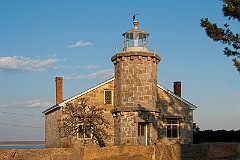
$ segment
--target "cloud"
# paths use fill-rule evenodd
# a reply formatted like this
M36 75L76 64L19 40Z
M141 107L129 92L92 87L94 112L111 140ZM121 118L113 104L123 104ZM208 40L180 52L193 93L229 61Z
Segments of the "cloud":
M109 77L113 77L114 75L113 69L108 69L104 70L101 70L97 72L92 73L87 75L81 75L71 74L64 76L62 76L66 79L89 79L96 78Z
M14 55L16 56L10 57L0 57L0 72L18 72L35 71L44 71L48 69L51 69L55 67L55 65L59 60L54 57L49 58L41 60L42 59L32 59L28 57L18 56Z
M61 65L58 65L53 68L57 69L59 68L72 69L76 69L73 67L69 67Z
M78 66L77 68L91 69L98 68L99 68L99 66L91 65L88 65L84 66Z
M87 42L82 41L78 42L74 43L76 44L68 45L68 48L78 47L83 46L91 46L94 45L90 42Z
M45 101L39 100L30 100L28 101L23 101L10 104L6 105L8 104L0 104L0 107L41 107L45 108L46 107L50 107L54 105L52 102Z

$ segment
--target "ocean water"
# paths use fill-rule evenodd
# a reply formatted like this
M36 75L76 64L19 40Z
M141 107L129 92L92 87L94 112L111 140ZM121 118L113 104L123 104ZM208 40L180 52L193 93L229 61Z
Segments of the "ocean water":
M41 144L37 145L0 145L0 149L10 149L12 148L17 149L34 149L45 148L45 145L44 144Z

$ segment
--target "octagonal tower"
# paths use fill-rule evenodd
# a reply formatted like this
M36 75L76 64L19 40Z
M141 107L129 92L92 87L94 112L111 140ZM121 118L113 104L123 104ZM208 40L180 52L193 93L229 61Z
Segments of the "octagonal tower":
M156 118L160 112L157 106L157 68L160 61L161 57L154 52L149 52L148 47L148 41L149 33L142 30L138 29L138 21L134 19L134 28L122 34L124 43L123 52L119 52L114 55L111 59L114 64L115 68L114 100L114 108L112 112L114 119L114 141L115 145L147 145L151 144L151 140L157 138L157 130L155 126L156 124Z

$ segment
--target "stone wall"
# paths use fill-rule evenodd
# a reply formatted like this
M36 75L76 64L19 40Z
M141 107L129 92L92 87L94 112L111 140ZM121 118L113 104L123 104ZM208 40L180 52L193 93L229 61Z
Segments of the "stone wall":
M133 107L121 107L121 109L118 108L114 115L109 112L114 111L112 104L104 104L104 91L109 90L114 91L114 84L115 80L113 79L107 83L96 88L79 96L88 100L87 105L94 105L104 107L106 111L104 116L109 120L112 125L112 129L108 130L109 138L107 142L107 146L113 146L115 141L115 145L139 145L138 139L138 123L143 122L148 123L148 135L147 144L153 144L157 141L161 141L161 143L169 144L178 143L184 144L188 143L192 143L192 131L193 113L186 104L177 99L158 87L158 93L157 95L158 101L155 112L147 109L141 106L140 105L137 109ZM60 119L61 111L60 107L48 113L45 118L46 122L46 132L45 136L46 140L46 147L50 148L61 147L61 140L59 139L58 128L58 120ZM180 129L180 137L171 139L166 138L166 117L177 117L181 118ZM93 146L92 141L85 141L78 139L75 144L75 147L80 147ZM123 125L118 125L113 121L115 121ZM115 130L115 136L119 138L114 138L114 128Z
M154 112L156 106L155 102L157 101L157 70L158 62L160 61L160 57L156 53L148 52L139 52L123 52L115 54L112 58L115 68L115 74L114 97L115 95L114 106L115 108L130 107L136 107L140 105L146 109Z
M125 160L129 159L134 160L194 160L198 160L231 159L240 159L240 143L201 143L203 144L181 145L177 144L171 145L165 145L143 146L118 146L99 148L81 148L77 149L69 148L54 148L32 149L28 150L8 149L0 149L0 159L15 160L21 160L25 159L32 160L86 160Z
M161 110L160 120L158 122L159 127L161 128L159 131L160 136L159 139L164 140L167 144L168 142L166 141L169 141L169 143L174 143L189 144L193 143L193 129L192 131L193 125L193 110L189 109L189 106L178 99L170 95L166 92L159 88L158 89L158 105ZM167 118L179 118L180 120L180 137L177 139L167 139L166 136L166 131L167 123L166 125Z
M114 116L115 124L114 122L115 135L114 144L117 145L138 145L137 139L138 131L138 125L135 120L135 118L137 114L137 112L121 112L123 113L118 113ZM119 125L120 124L122 125Z
M157 54L152 52L131 51L127 52L116 53L111 59L114 64L115 68L114 100L114 110L112 111L114 118L114 127L115 132L114 141L114 145L138 145L138 119L146 123L153 123L153 121L149 121L144 119L148 119L148 112L156 112L157 92L157 69L158 63L161 58ZM157 131L153 128L148 132L153 135ZM151 114L154 116L156 114ZM149 142L149 135L148 140Z
M94 105L95 106L99 106L105 109L104 114L104 116L112 126L111 128L107 130L108 134L108 139L105 141L107 146L113 146L113 142L114 134L113 128L114 124L112 114L109 112L113 109L113 105L111 104L105 104L104 99L104 92L105 90L110 91L113 93L114 87L114 81L111 81L107 83L98 88L95 89L79 97L80 98L85 98L87 101L87 105L90 106ZM90 146L97 145L91 142L93 141L89 140L77 139L77 140L74 145L75 145L74 147Z
M49 148L54 147L61 147L60 138L59 130L58 125L60 117L60 108L57 108L53 111L52 111L46 115L45 116L45 146Z
M71 145L72 140L66 139L67 138L62 139L60 138L58 124L60 119L63 115L61 113L61 108L59 107L45 115L45 146L48 148L53 148L62 147L70 144ZM104 115L107 120L113 125L113 120L112 115L109 111L113 109L113 104L105 104L104 101L104 91L107 90L113 91L114 87L114 82L113 80L97 88L85 93L78 97L79 98L83 98L87 99L87 105L90 106L94 105L103 107L105 109L105 113ZM77 139L74 144L74 147L93 146L96 144L93 144L91 140L87 141L86 141L82 139ZM109 137L106 143L107 146L113 146L113 137L114 133L113 130L113 126L108 132ZM74 101L75 99L71 100Z

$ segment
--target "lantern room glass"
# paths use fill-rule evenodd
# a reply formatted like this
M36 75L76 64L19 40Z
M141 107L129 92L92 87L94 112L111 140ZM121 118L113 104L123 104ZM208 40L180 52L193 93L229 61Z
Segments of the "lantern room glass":
M148 48L148 35L144 33L135 32L131 32L129 33L125 33L124 36L124 49L130 47L144 47Z

